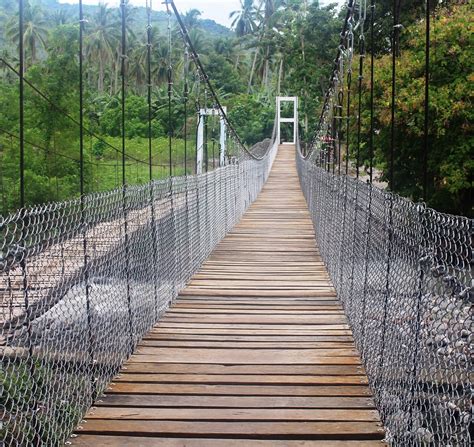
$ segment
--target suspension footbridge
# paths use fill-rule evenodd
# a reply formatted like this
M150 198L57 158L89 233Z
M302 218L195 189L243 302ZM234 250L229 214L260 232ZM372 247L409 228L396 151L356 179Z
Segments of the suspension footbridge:
M137 349L106 391L100 403L88 413L76 432L79 436L72 445L196 445L253 445L247 438L262 438L255 445L293 445L290 439L336 439L350 446L379 445L384 435L363 368L344 313L316 247L311 219L298 183L294 146L283 146L279 150L269 177L260 194L238 223L217 246L162 318L138 345ZM339 445L329 442L315 445ZM170 442L166 435L177 438Z
M184 94L177 113L183 113L187 127L189 66L194 66L198 93L194 169L188 172L185 138L185 175L172 176L173 66L168 66L169 178L153 179L151 78L148 77L149 183L130 186L126 176L126 95L127 91L126 2L122 0L120 56L122 186L99 193L84 193L84 144L91 131L84 126L83 49L84 15L79 1L80 194L76 199L33 206L25 205L25 152L23 87L32 85L21 69L15 72L20 85L20 209L0 218L0 274L1 442L7 446L64 446L277 447L468 446L472 443L470 350L472 346L472 219L446 214L374 186L374 106L369 103L369 182L360 180L361 94L366 47L362 43L359 53L359 104L355 117L350 106L355 34L364 43L364 24L374 31L374 2L349 1L331 78L314 138L305 146L300 138L297 97L278 97L273 135L250 149L243 144L204 67L173 1L167 0L168 12L176 17L184 50ZM217 154L209 152L208 122L215 118L221 131ZM426 169L429 133L425 133L421 161ZM356 174L349 175L349 158L356 157ZM351 119L355 123L356 141L349 139ZM293 106L289 117L280 104L289 101ZM151 70L151 45L148 39L148 74ZM20 0L20 36L24 33ZM391 125L396 126L393 102ZM425 108L430 97L425 89ZM281 130L290 124L292 133Z

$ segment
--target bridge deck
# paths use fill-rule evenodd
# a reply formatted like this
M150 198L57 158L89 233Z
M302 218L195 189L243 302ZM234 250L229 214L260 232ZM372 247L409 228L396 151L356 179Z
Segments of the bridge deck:
M107 397L90 411L72 444L76 446L129 446L248 447L371 446L380 445L383 432L347 321L317 250L311 221L298 181L292 147L282 145L264 190L241 221L220 244L162 319L144 339L107 392Z

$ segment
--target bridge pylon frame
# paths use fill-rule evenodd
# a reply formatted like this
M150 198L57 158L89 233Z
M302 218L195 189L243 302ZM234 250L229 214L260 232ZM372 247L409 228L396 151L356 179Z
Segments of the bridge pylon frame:
M276 98L277 116L277 140L279 144L287 144L294 145L296 144L297 136L298 128L297 130L298 122L298 97L294 96L279 96ZM281 123L286 123L293 124L293 141L289 142L281 142ZM282 117L281 108L282 103L288 103L293 102L293 117Z
M206 116L219 116L220 129L219 144L219 166L224 166L225 162L226 144L226 135L227 127L225 117L219 109L215 107L211 108L200 108L198 115L197 149L196 154L196 173L200 175L203 171L204 145L205 147L204 122ZM227 109L224 105L222 108L225 115L227 113Z

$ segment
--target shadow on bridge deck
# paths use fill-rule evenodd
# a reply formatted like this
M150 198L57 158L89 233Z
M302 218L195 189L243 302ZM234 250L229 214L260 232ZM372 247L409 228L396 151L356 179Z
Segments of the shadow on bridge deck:
M144 338L136 351L96 406L89 411L73 442L74 446L173 446L206 447L333 446L366 447L380 445L384 434L347 321L317 250L311 221L299 184L295 166L294 147L281 146L269 179L258 199L250 208L242 220L219 245L166 314Z

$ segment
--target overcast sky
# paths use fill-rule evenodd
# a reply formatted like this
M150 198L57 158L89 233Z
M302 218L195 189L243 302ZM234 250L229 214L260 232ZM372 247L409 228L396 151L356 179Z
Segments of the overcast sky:
M224 25L230 27L231 21L229 17L230 12L240 9L240 0L175 0L175 3L179 10L183 12L194 8L200 10L202 13L202 18L207 18L215 20L216 22ZM162 0L153 0L153 9L160 10L165 10L165 6L162 4ZM131 4L138 6L146 6L146 0L131 0ZM120 0L104 0L104 2L111 6L117 6L120 2ZM321 4L327 4L333 2L344 3L345 0L321 0ZM100 0L83 0L83 4L98 4ZM62 3L77 3L77 0L58 0Z

